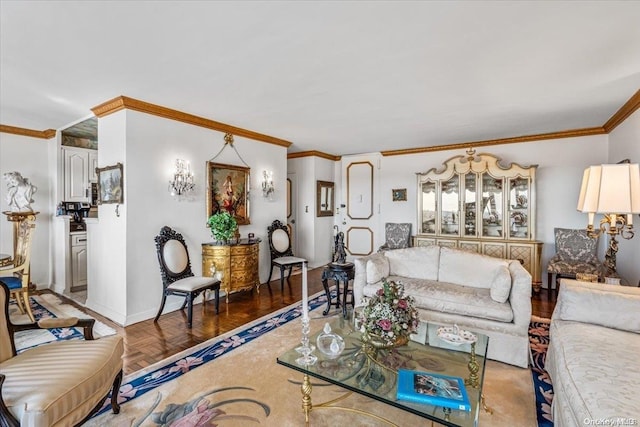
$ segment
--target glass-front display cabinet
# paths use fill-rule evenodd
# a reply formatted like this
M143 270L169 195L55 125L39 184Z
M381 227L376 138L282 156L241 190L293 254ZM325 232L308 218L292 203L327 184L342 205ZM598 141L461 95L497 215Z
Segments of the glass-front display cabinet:
M523 167L517 164L502 165L500 159L489 154L476 155L474 150L468 150L466 156L456 156L446 161L443 168L434 168L418 175L418 219L418 233L415 238L415 245L428 245L435 244L459 248L502 258L518 259L532 275L535 290L541 285L541 259L542 243L535 240L535 174L537 165Z

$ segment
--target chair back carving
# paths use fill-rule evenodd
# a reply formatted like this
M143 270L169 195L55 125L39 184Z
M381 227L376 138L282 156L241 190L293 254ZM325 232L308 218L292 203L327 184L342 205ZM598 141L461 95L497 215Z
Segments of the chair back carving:
M175 281L188 277L194 276L191 270L190 260L186 244L182 235L169 227L165 225L161 230L159 235L155 237L156 248L163 284L165 288Z
M292 251L290 235L288 227L278 220L274 220L272 224L268 228L268 235L271 257L272 260L276 258L287 256L294 256Z
M15 356L15 348L11 333L9 326L9 314L8 310L9 294L9 289L4 283L0 281L0 309L2 310L2 314L0 314L0 363Z

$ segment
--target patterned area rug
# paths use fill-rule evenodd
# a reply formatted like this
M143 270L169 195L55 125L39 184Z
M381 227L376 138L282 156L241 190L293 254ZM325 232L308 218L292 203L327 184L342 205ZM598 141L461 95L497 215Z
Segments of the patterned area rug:
M30 297L32 311L36 320L47 318L73 317L80 318L90 318L92 317L82 312L73 306L64 302L55 295L45 293L43 294ZM82 328L56 328L54 329L24 331L16 333L15 337L16 349L18 353L30 348L49 342L57 340L66 340L79 339L83 338ZM11 299L9 307L10 318L13 323L29 323L30 321L26 314L21 314L15 300ZM115 330L96 320L93 331L95 338L116 334Z
M550 378L544 368L545 364L545 358L549 343L549 327L550 319L540 318L533 316L529 330L529 335L532 359L532 366L531 368L535 390L537 417L538 427L553 427L553 422L551 410L551 405L553 397L553 390Z
M244 426L253 425L276 426L304 426L304 418L301 410L300 373L275 363L276 356L300 342L300 327L299 318L301 314L300 305L288 307L221 336L210 340L126 377L118 395L122 406L120 414L114 416L106 406L101 413L88 422L86 426ZM536 427L536 420L532 379L530 371L488 360L483 391L494 413L480 412L480 425L496 427L513 426ZM386 418L399 426L425 425L425 419L361 395L349 394L342 388L312 379L312 398L314 403L339 400L338 405L348 410L329 410L318 407L311 413L311 424L315 427L343 425L372 426L388 425L374 417ZM311 333L320 330L328 319L320 314L327 302L323 293L311 298ZM355 413L362 410L370 414Z

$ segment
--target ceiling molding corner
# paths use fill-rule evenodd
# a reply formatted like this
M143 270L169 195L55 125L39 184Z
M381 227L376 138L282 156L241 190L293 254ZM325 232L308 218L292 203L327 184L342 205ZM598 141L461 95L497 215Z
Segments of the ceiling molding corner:
M41 131L30 129L0 124L0 132L25 136L43 139L50 139L56 136L56 129L48 129Z
M95 107L91 109L97 117L102 117L124 109L128 109L205 128L225 133L230 133L236 136L250 139L280 146L287 148L291 146L292 142L271 136L219 122L213 120L154 104L124 96L120 96Z
M606 133L610 133L614 129L633 113L640 108L640 89L603 125L604 130L605 128Z
M291 159L307 157L315 156L334 161L338 161L342 158L339 156L333 155L315 150L309 150L311 151L306 151L291 153L287 154L287 159Z

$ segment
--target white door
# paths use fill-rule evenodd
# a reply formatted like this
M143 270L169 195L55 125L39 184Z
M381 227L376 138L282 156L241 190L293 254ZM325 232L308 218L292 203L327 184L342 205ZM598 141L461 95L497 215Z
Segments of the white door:
M344 234L348 260L375 253L380 245L379 226L379 212L378 179L380 156L372 154L359 156L343 156L342 161L342 174L341 203L346 206L340 208L340 212L338 220L339 228Z
M287 219L287 224L290 230L292 249L295 256L297 253L297 240L296 223L297 187L297 177L295 173L287 173L287 187L286 185L287 192L287 213L286 211Z

